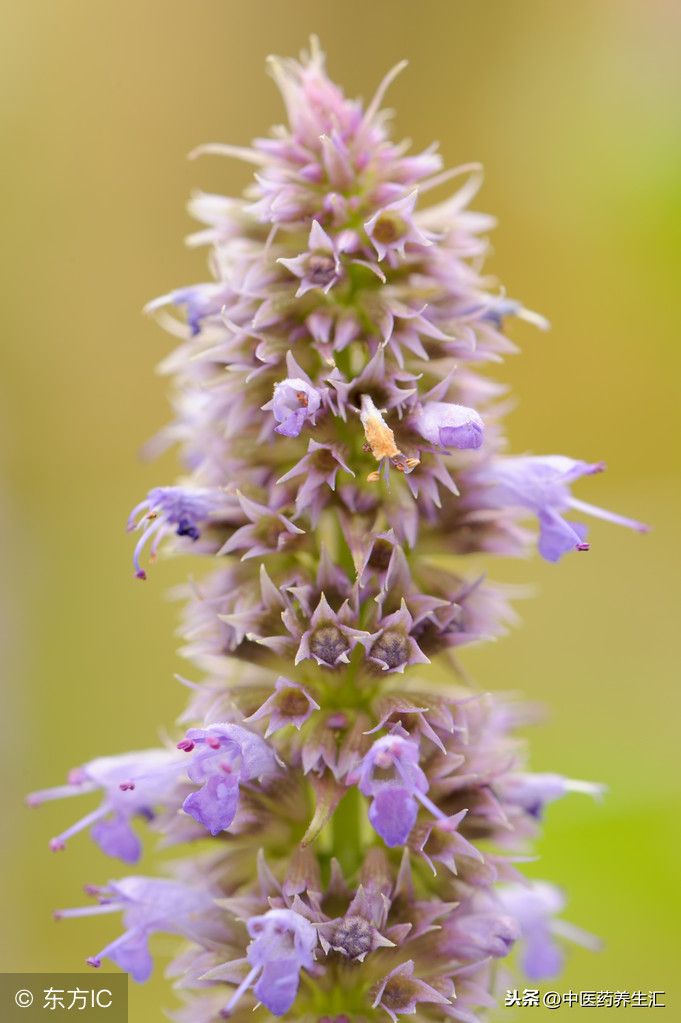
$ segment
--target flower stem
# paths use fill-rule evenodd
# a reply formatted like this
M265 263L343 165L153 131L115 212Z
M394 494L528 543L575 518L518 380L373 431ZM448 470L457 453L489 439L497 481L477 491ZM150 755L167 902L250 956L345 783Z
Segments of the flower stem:
M356 786L351 786L338 805L331 820L333 854L339 861L345 875L349 879L358 869L364 857L365 852L361 836L364 829L363 825L366 818L365 800Z

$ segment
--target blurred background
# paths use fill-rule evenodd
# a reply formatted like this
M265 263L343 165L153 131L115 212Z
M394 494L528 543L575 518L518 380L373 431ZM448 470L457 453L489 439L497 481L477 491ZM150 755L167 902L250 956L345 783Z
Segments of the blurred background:
M25 810L24 793L61 782L69 768L101 754L155 745L160 725L171 726L185 699L173 676L177 608L164 597L188 566L161 562L144 586L133 579L127 513L151 486L173 480L173 456L145 465L139 447L168 418L164 382L153 371L173 341L139 312L146 301L174 287L205 279L204 253L185 251L181 240L193 227L183 208L192 187L238 195L251 169L212 157L188 163L185 154L202 141L248 142L284 117L278 93L263 69L266 54L297 55L313 31L320 36L331 74L349 94L370 97L384 72L404 56L411 64L390 89L397 137L410 136L417 151L438 138L447 166L479 159L486 165L486 182L474 205L499 217L490 267L512 295L552 320L549 335L519 324L512 335L524 351L494 373L512 384L519 404L508 421L513 449L608 461L608 471L577 489L581 498L654 524L648 537L593 521L591 553L545 563L490 564L491 577L536 585L536 596L520 605L524 626L494 646L469 650L462 660L484 688L518 691L545 704L548 720L531 735L534 768L605 782L611 791L600 806L579 795L552 806L532 875L557 881L570 896L566 918L603 938L602 953L572 952L564 977L544 990L666 990L669 1019L678 1016L679 660L678 463L679 421L678 350L681 7L672 0L575 0L567 6L542 0L312 3L253 0L121 0L109 2L29 0L6 11L0 65L5 171L3 194L5 317L0 394L1 631L4 649L2 870L5 944L2 971L75 971L115 933L113 918L52 923L51 909L83 903L81 885L120 875L83 834L60 856L49 853L46 842L89 807L74 801ZM159 968L146 988L131 987L130 1023L162 1018L158 1007L176 1004ZM161 938L154 946L162 957L175 943Z

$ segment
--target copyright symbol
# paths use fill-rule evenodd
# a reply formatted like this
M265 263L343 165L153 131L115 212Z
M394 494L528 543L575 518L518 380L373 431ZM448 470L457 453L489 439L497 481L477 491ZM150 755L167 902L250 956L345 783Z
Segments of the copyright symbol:
M561 996L559 992L555 991L548 991L543 996L543 1005L549 1008L557 1008L561 1003Z
M31 1005L33 1001L33 995L28 989L21 989L15 993L15 1002L18 1007L27 1007Z

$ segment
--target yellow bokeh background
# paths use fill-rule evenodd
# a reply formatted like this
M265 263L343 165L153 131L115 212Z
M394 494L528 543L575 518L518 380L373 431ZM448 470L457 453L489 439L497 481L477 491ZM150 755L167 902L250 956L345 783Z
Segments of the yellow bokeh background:
M607 460L609 472L582 484L578 496L654 524L646 537L595 522L590 554L568 556L556 567L538 561L488 565L491 577L536 585L536 595L519 606L525 624L496 645L468 650L462 662L484 688L518 691L547 706L547 721L531 734L533 767L606 782L610 793L600 806L579 795L552 806L532 875L557 881L570 896L565 918L603 937L603 952L572 951L564 977L544 990L666 990L667 1020L679 1019L679 750L678 447L679 440L678 335L681 75L681 7L672 0L506 0L372 0L327 4L305 0L116 0L28 0L5 11L0 64L5 169L3 194L5 315L0 386L1 628L3 647L3 971L74 971L113 935L114 919L52 922L52 908L82 904L81 885L121 874L82 834L58 857L49 853L46 841L88 807L71 801L24 809L25 792L60 782L70 767L102 754L155 745L160 726L172 727L185 695L174 681L177 607L164 598L188 564L161 562L144 586L132 579L131 544L123 529L128 511L150 487L173 480L173 457L145 465L137 455L143 441L168 419L164 382L152 373L171 341L139 311L149 298L205 277L204 254L184 250L181 240L192 227L183 207L192 187L238 194L251 170L213 157L189 164L184 155L202 141L248 142L284 117L278 94L263 70L266 54L296 55L313 31L320 36L331 74L353 95L370 96L386 69L405 56L411 63L389 92L398 136L410 135L417 150L438 138L447 166L480 159L488 176L474 206L499 216L490 266L511 294L553 321L549 335L518 324L512 334L524 351L493 373L512 384L519 404L508 421L513 450ZM159 968L147 987L131 987L130 1023L161 1019L161 1007L176 1004ZM501 1009L493 1019L546 1018L548 1009ZM175 943L162 937L153 944L162 962ZM148 853L139 871L153 869Z

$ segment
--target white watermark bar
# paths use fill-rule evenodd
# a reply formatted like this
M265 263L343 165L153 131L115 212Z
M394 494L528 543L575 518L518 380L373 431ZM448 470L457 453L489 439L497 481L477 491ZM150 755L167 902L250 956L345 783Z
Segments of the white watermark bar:
M0 973L0 1020L5 1023L46 1023L50 1019L68 1021L77 1019L82 1023L128 1023L128 978L126 974L98 974L86 973Z

